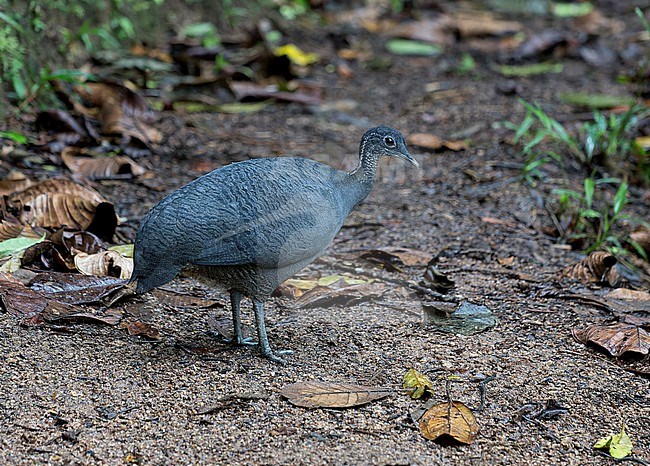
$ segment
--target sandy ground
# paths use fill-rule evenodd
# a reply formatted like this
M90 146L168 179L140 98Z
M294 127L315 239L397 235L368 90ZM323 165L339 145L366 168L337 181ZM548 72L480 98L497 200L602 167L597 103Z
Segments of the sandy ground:
M294 105L275 105L253 115L164 116L161 126L168 136L164 149L147 163L162 177L169 178L170 190L199 175L197 160L218 165L252 155L305 155L347 169L354 167L356 150L365 122L390 124L406 133L429 132L444 136L481 124L469 151L434 154L412 150L424 168L418 173L396 161L384 161L375 191L355 212L325 255L333 257L363 248L395 246L415 248L439 257L438 265L457 285L454 292L491 309L500 318L496 328L470 336L440 333L427 324L421 297L391 282L383 298L348 306L305 309L285 298L269 300L267 318L273 348L295 350L283 368L259 357L253 349L225 347L208 334L208 318L228 319L227 298L186 279L175 280L168 288L220 300L221 307L199 310L162 306L152 312L141 297L120 305L128 315L152 323L163 335L155 343L128 335L123 328L81 323L67 326L22 328L15 317L0 312L0 463L10 465L55 464L67 465L296 464L403 465L448 464L603 465L613 463L594 452L593 442L626 424L637 457L650 461L650 381L618 366L614 359L573 340L570 330L606 320L608 316L576 302L537 298L535 292L559 270L580 258L530 226L546 213L537 205L536 196L551 189L504 181L520 174L517 169L499 168L516 159L516 150L504 143L493 123L522 116L515 97L500 95L494 88L499 76L486 70L482 78L443 78L462 91L460 100L436 101L423 89L425 83L441 80L439 71L424 59L397 58L392 70L376 72L361 69L348 81L323 72L315 77L327 85L327 102L340 102L356 124L342 123L339 112L317 113ZM277 393L285 384L313 380L361 383L398 388L406 370L412 366L435 377L441 370L466 377L495 376L486 386L484 408L475 412L480 428L475 444L444 446L422 438L409 413L423 404L399 393L368 405L344 410L325 409L311 410L292 406ZM542 76L521 80L528 100L548 98L549 110L569 111L552 97L558 89L611 91L613 77L573 60L557 83ZM162 194L123 182L102 188L132 226ZM525 404L555 400L569 411L553 420L517 421L517 413ZM477 382L452 384L451 396L476 409L481 402ZM424 267L406 267L403 273L387 273L359 260L353 265L386 277L420 280ZM317 262L301 272L302 277L317 277L341 271ZM437 401L446 400L444 380L435 379ZM648 205L636 203L637 215L648 215ZM251 325L250 303L245 303L246 324ZM515 257L508 267L497 260ZM535 280L517 279L517 274L528 274ZM482 217L501 219L503 223L486 222Z

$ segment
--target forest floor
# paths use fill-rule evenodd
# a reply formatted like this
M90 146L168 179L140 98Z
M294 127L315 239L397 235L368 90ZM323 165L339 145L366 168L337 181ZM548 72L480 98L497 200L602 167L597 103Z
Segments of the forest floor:
M602 289L564 285L557 274L584 257L543 230L553 225L544 203L556 187L579 189L588 173L572 163L563 171L549 166L548 178L533 187L520 177L523 157L502 122L521 122L525 112L517 97L541 104L547 113L565 122L581 121L585 113L557 99L558 92L629 95L632 88L615 81L621 66L595 66L570 53L562 57L562 73L507 79L492 69L488 59L476 54L476 68L465 74L456 72L456 58L470 45L461 40L446 54L437 58L390 55L382 48L386 37L350 26L352 35L378 57L389 57L393 65L379 69L354 62L343 76L315 64L309 78L323 93L321 105L275 104L254 113L202 113L162 112L157 126L165 135L157 152L139 161L165 183L161 192L127 181L95 183L133 232L143 215L166 193L223 164L252 157L288 155L313 158L348 171L356 166L359 138L368 127L383 124L399 129L407 138L416 133L435 134L447 140L471 139L468 149L428 151L413 145L408 146L423 168L419 171L397 160L383 160L373 193L354 211L324 256L298 274L306 280L351 271L360 279L374 274L386 288L380 297L324 307L299 306L291 297L272 298L267 305L268 332L273 348L294 350L283 367L260 357L255 350L219 344L209 330L230 317L227 297L181 276L164 289L218 301L208 309L164 304L153 309L145 296L123 301L116 308L158 328L161 336L153 342L127 333L122 327L85 323L24 327L9 313L0 313L0 464L178 464L452 464L601 465L614 463L593 449L594 442L625 427L634 445L633 456L650 463L650 386L648 358L624 362L574 339L571 330L612 321L611 314L579 300L544 297L544 290L585 293L597 299ZM399 388L409 367L432 376L434 401L459 400L473 408L480 429L474 443L444 445L424 439L410 414L424 403L397 391L387 398L350 409L308 409L292 405L278 393L287 384L317 380ZM422 280L427 264L404 266L393 272L357 257L363 251L389 247L410 248L430 257L455 286L451 293L470 303L487 307L498 319L497 326L469 335L442 332L430 323L431 298L398 283ZM338 61L330 36L335 24L290 35L305 50L317 50L323 63ZM648 189L634 188L630 194L630 214L648 220L650 208ZM608 20L637 25L635 13L613 2L600 6ZM600 36L600 41L619 55L631 40L631 30ZM564 27L558 19L527 17L521 20L529 33ZM550 419L534 416L533 407L555 401L567 411ZM244 312L246 328L254 329L248 300ZM450 373L465 381L445 386ZM485 383L482 401L480 379L494 377Z

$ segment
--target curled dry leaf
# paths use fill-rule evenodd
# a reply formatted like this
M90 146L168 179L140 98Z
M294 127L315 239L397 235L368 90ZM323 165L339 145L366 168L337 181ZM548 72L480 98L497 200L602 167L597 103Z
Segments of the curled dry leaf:
M414 399L419 399L425 394L425 390L432 394L433 390L433 383L429 377L413 368L410 368L404 376L402 386L406 389L410 390L409 396Z
M98 157L86 156L78 148L68 147L62 151L61 157L65 165L74 173L93 180L110 179L120 175L133 176L139 176L145 174L146 170L127 156L102 156Z
M9 197L9 206L16 210L16 214L20 222L36 227L52 228L56 229L65 227L90 231L105 239L112 237L118 222L114 207L95 190L68 180L54 179L41 182Z
M473 443L478 433L479 428L475 417L470 409L464 403L457 401L452 401L435 405L428 409L420 419L419 424L422 435L429 440L435 440L445 435L450 437L461 443L468 444Z
M148 106L143 96L121 84L108 82L100 83L87 83L82 86L77 86L75 90L79 96L87 102L90 107L98 108L97 117L101 125L103 134L110 134L119 135L127 139L137 139L147 146L158 144L162 139L162 133L149 124L155 119L155 114ZM86 115L91 113L85 108L78 106L77 110Z
M373 401L382 399L394 392L390 388L373 387L343 383L333 383L314 381L312 382L303 382L291 384L282 388L281 395L289 400L293 405L310 408L345 408L363 405Z
M595 251L590 254L580 262L562 269L562 274L569 278L578 280L585 284L599 284L608 285L614 287L620 283L621 278L615 267L617 260L613 255L607 252L599 251Z
M595 344L605 349L613 356L618 357L628 352L632 352L647 356L650 350L650 334L642 328L637 326L623 323L616 323L608 325L591 325L581 330L573 329L572 334L576 340L584 344L591 343Z
M126 279L130 278L133 271L133 260L122 256L119 252L109 250L94 254L79 253L74 256L74 263L77 269L84 275L107 276L118 277L122 279Z
M425 149L435 151L440 150L445 148L454 151L460 151L468 148L467 144L463 141L453 141L445 140L435 135L423 133L416 133L408 136L408 142L413 145Z

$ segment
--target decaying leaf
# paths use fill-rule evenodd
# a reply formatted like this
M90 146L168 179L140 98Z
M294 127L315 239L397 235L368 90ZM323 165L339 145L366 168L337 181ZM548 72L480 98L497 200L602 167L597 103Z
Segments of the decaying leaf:
M148 339L155 340L159 339L160 335L159 330L148 323L139 321L135 321L127 324L127 330L129 335L136 336L140 336L144 337Z
M449 310L441 305L447 303L423 303L425 314L425 318L428 324L443 332L466 335L476 334L491 328L498 324L498 318L485 306L475 304L467 302L463 302L458 305L456 309Z
M174 293L163 290L157 289L152 291L153 294L160 303L160 304L174 308L206 308L218 306L220 304L218 301L201 298L194 296Z
M624 323L614 323L616 324L605 325L595 324L587 327L581 330L573 329L572 334L576 340L584 344L593 343L605 349L613 356L618 357L628 352L637 353L643 355L647 355L650 350L650 334L642 328L637 326Z
M297 90L294 92L281 91L278 86L263 86L255 83L243 81L232 81L230 84L230 89L238 100L247 99L274 99L283 102L293 102L311 105L316 105L320 103L321 99L319 93L306 90Z
M433 383L429 377L413 368L410 368L404 376L402 384L403 388L411 390L408 395L414 399L418 399L422 397L426 391L433 393Z
M304 295L305 293L318 287L327 288L334 290L340 289L350 285L367 284L376 280L348 276L337 274L332 274L313 279L309 278L304 279L296 278L287 280L275 290L274 295L279 296L290 297L296 299Z
M443 436L448 436L461 443L468 444L473 443L478 433L479 428L475 417L470 409L464 403L457 401L451 401L438 404L428 409L420 419L419 424L422 435L429 440L435 440Z
M625 426L624 422L621 426L621 431L616 434L612 434L597 441L594 445L594 449L601 449L606 451L614 458L620 459L628 456L632 452L633 446L631 440L625 431Z
M138 176L142 175L146 172L145 168L135 162L130 158L126 156L116 156L112 157L108 156L93 157L84 155L80 149L72 147L65 148L61 155L62 160L67 167L74 173L93 180L109 179L114 178L120 175L127 176Z
M17 211L16 215L20 222L29 224L33 227L40 227L58 229L64 227L90 231L103 238L112 237L118 222L114 207L93 189L68 180L60 179L52 179L43 181L9 197L9 205Z
M291 384L282 388L280 394L289 400L293 405L310 408L345 408L363 405L384 398L394 392L390 388L373 387L343 383L334 383L314 381L312 382L303 382Z
M103 134L119 135L128 140L132 138L138 140L148 147L160 143L162 139L162 133L150 124L155 119L155 114L148 106L145 99L141 95L121 84L112 82L104 82L100 83L86 83L82 86L76 86L74 91L90 106L98 109L97 117L101 125ZM89 110L78 105L77 110L84 114L92 114Z
M492 13L487 11L465 10L455 14L454 19L455 26L458 30L461 36L465 38L469 37L486 36L490 35L495 36L501 36L505 34L509 34L516 33L523 30L523 25L515 21L506 21L500 20Z
M408 143L421 148L435 151L443 149L448 149L454 151L466 150L468 147L464 141L459 141L445 140L436 135L424 133L416 133L408 136Z
M621 278L615 267L617 260L612 254L602 251L595 251L590 254L579 263L566 267L562 270L562 274L569 278L578 280L585 284L601 284L614 287L619 284Z
M5 277L0 277L0 299L5 309L9 314L27 319L30 319L41 314L47 305L47 300L41 295L35 291L28 288L24 285L16 280L11 280Z
M112 277L102 277L82 275L74 273L45 272L39 274L35 277L29 283L30 288L35 291L50 299L69 304L86 304L100 302L100 300L125 285L125 280Z
M126 279L130 278L133 271L133 259L122 256L119 252L109 250L94 254L80 253L74 256L74 263L77 269L84 275L107 276L111 276L118 277L122 279Z
M116 308L111 308L104 311L98 310L86 310L76 306L60 303L56 301L49 301L48 306L42 314L43 320L47 322L72 322L85 321L93 323L99 323L109 325L115 325L119 324L123 317L123 311Z
M303 307L328 307L334 305L350 305L374 299L380 298L388 289L385 283L375 282L347 286L338 289L334 289L320 286L313 289L303 295L296 301L296 305Z

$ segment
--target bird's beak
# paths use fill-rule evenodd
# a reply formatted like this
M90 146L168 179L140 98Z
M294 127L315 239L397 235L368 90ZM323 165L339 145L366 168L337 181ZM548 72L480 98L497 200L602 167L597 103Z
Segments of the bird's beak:
M407 161L419 169L420 165L414 157L405 149L403 149L403 150L396 154L394 155L397 157Z

